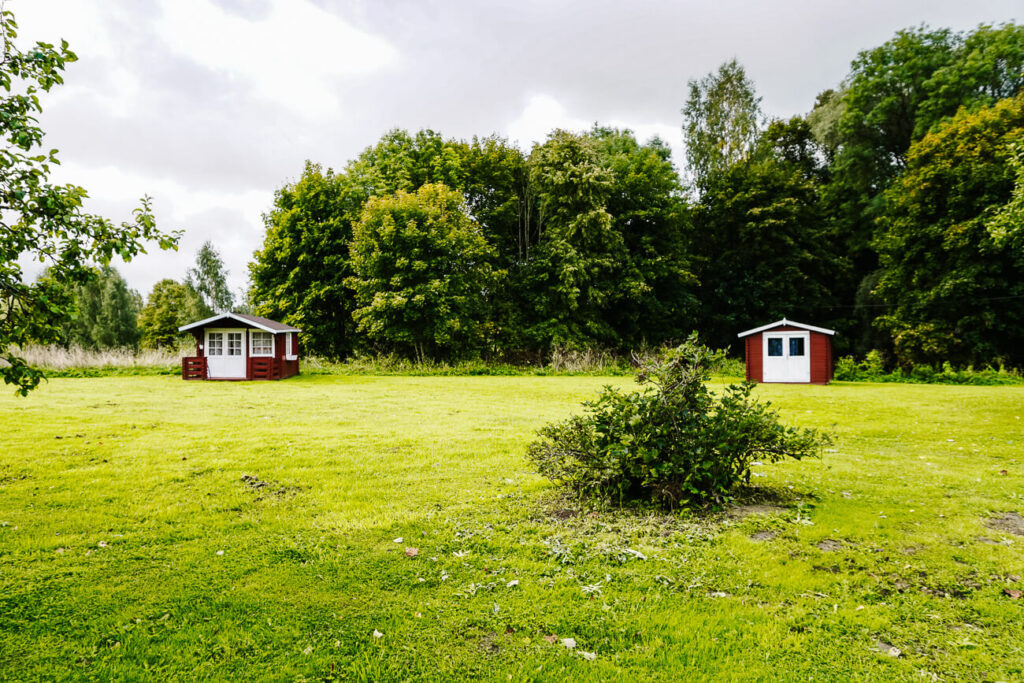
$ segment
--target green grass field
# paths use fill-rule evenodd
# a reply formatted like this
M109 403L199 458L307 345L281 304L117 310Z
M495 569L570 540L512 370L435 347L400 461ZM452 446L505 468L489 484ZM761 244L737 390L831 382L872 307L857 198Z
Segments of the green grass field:
M1024 584L1024 409L1024 388L854 384L759 387L790 423L832 429L837 441L822 460L760 467L742 505L723 514L676 517L577 507L532 473L523 453L536 427L564 417L606 383L628 387L627 378L561 377L314 377L271 383L187 383L171 376L52 380L26 399L0 395L0 680L333 680L337 679L640 680L1024 680L1024 598L1013 598Z

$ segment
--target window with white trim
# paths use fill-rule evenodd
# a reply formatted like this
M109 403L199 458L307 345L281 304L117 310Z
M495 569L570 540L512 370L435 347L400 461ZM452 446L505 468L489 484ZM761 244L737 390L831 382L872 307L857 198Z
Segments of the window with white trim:
M290 333L286 333L286 356L287 360L295 360L296 358L293 333L288 332Z
M274 342L272 333L259 331L254 331L250 333L250 356L273 356L273 346Z
M242 342L243 332L228 332L227 337L228 349L227 356L242 356Z
M223 355L223 333L217 332L208 332L207 347L207 356L218 356Z

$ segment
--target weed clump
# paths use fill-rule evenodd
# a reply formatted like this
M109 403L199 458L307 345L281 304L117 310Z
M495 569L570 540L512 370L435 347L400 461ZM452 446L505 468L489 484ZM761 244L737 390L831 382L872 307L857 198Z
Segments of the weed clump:
M662 507L695 507L728 502L738 484L749 483L752 461L773 462L789 457L797 459L815 456L830 439L824 432L784 426L769 403L759 403L751 397L754 383L729 384L717 398L706 385L721 355L698 343L694 334L685 343L641 364L635 380L646 389L626 394L607 386L594 401L583 402L585 414L541 428L538 439L529 446L528 455L542 475L582 496L591 496L623 504L630 502L651 502Z

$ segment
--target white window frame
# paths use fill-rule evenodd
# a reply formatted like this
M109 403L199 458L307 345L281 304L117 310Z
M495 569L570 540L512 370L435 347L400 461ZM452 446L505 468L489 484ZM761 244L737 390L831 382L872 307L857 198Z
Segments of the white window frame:
M249 333L250 345L250 357L274 357L275 353L275 337L277 336L272 333L263 331L253 330ZM269 352L258 352L256 346L257 335L262 339L262 335L266 335L269 336L270 340Z
M297 360L297 354L295 353L293 333L291 331L286 333L286 360L292 361L293 360Z
M226 351L225 344L225 334L219 331L215 332L211 331L206 334L206 348L203 354L208 357L213 356L217 357L224 356ZM217 348L217 352L213 353L213 348Z
M228 357L235 357L244 356L244 332L240 331L232 331L230 330L224 333L224 355ZM232 353L232 341L236 341L238 345L237 348L237 353Z

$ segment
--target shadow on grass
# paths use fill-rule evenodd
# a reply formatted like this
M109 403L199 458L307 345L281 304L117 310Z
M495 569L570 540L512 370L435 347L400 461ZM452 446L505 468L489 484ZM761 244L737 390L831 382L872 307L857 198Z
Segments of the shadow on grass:
M812 492L799 490L785 486L743 486L736 490L734 499L726 505L711 505L699 508L678 508L671 511L647 501L631 501L619 506L603 499L579 498L567 492L556 490L540 495L536 500L536 507L531 516L536 521L575 527L595 524L623 529L632 528L667 534L682 532L692 533L702 530L706 534L717 533L723 522L753 515L783 515L797 512L802 506L813 505L818 497Z

